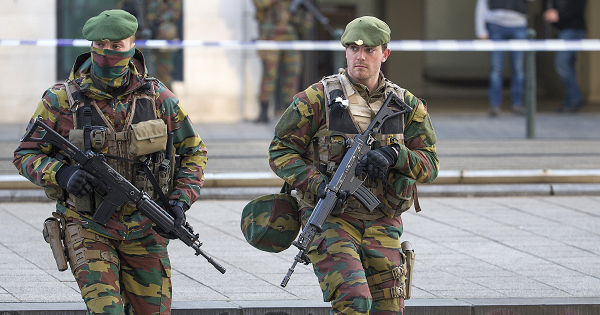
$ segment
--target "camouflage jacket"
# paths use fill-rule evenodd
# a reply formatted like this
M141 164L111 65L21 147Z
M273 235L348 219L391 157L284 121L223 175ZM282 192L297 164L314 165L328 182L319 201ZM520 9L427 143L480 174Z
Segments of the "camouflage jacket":
M269 156L270 166L276 174L299 191L316 193L320 183L329 180L325 175L320 173L317 167L310 163L309 145L317 132L326 126L326 105L324 101L324 87L320 81L294 96L293 101L281 118L275 129L275 135L269 147ZM409 92L404 91L404 101L414 110L409 114L404 115L405 124L404 133L405 139L404 144L400 144L401 150L396 164L390 171L388 192L377 191L379 199L388 206L395 207L387 204L383 197L386 193L401 199L411 199L413 195L414 183L418 182L423 183L431 182L437 177L439 166L435 145L436 138L427 109L426 104ZM384 97L387 81L380 73L380 86L373 92L368 94L365 86L350 80L356 91L370 104ZM332 156L330 160L341 160L346 151L344 150L336 156Z
M204 170L207 160L207 150L202 140L195 131L189 118L174 94L158 80L145 80L146 76L143 56L138 49L129 65L131 75L128 87L122 94L114 97L96 88L90 76L90 53L79 55L68 80L75 83L86 96L94 100L108 121L112 123L116 131L122 131L131 108L134 92L142 87L147 82L153 82L156 99L156 115L166 123L168 131L174 131L174 152L182 157L181 166L174 179L174 189L170 199L179 199L190 205L198 199L204 180ZM127 204L121 207L115 212L106 226L102 226L91 220L91 214L78 211L60 200L57 204L57 211L64 214L68 221L80 223L105 236L117 239L131 239L140 238L153 233L151 221L132 206ZM15 151L13 163L20 174L38 186L47 187L58 187L56 172L64 163L54 158L52 145L47 143L22 142ZM70 131L74 129L73 116L64 84L58 84L45 91L32 118L41 116L44 122L67 139Z

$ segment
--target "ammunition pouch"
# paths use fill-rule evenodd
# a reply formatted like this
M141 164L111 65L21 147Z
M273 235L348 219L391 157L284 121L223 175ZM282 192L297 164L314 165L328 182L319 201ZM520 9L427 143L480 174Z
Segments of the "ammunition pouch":
M140 156L160 151L165 151L167 142L167 127L162 119L155 119L153 120L143 121L130 126L129 135L129 149L131 155Z
M94 213L97 208L103 200L103 196L95 192L93 194L89 194L82 197L77 197L69 193L66 203L73 206L77 211L86 213L90 214Z
M402 249L400 252L402 260L402 264L393 268L392 270L381 272L368 277L366 279L370 289L373 301L388 299L399 298L401 297L405 300L410 299L412 282L412 277L415 258L414 251L410 242L406 241L402 243ZM393 280L400 280L401 284L398 286L382 289L378 289L377 285Z
M47 197L52 200L56 201L60 201L64 200L65 190L63 189L59 186L51 186L49 187L44 187L44 191Z
M385 195L386 202L383 202L380 210L388 216L388 217L393 218L400 216L403 213L410 209L413 203L413 198L395 195L393 195L388 192L387 191ZM398 208L394 209L388 205L393 203Z
M68 223L65 229L65 240L68 253L69 262L72 272L74 272L80 267L94 260L102 260L114 264L119 268L120 262L118 256L108 251L100 250L92 250L85 248L84 244L79 244L85 240L90 240L110 245L109 239L100 235L88 231L78 224L74 223ZM78 249L74 249L77 245Z
M64 240L65 236L64 232L65 224L65 219L59 214L53 211L53 217L50 217L45 220L43 226L43 236L45 241L50 244L51 249L59 271L63 271L68 269L67 261L68 259L64 244Z
M150 155L140 157L134 165L134 178L132 182L136 188L145 192L155 201L159 196L157 189L161 190L163 194L169 197L173 187L173 183L172 178L174 173L173 171L174 165L172 165L170 160L165 158L165 154L161 151ZM150 177L151 175L155 180L155 184Z

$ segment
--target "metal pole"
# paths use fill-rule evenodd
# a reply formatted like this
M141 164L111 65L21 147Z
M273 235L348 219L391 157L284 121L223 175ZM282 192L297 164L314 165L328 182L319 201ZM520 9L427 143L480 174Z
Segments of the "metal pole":
M525 102L526 109L527 133L527 138L531 139L535 138L535 123L536 101L536 60L535 51L526 51L526 76L525 89L526 93ZM527 34L529 39L535 39L536 35L536 31L533 29L528 29Z

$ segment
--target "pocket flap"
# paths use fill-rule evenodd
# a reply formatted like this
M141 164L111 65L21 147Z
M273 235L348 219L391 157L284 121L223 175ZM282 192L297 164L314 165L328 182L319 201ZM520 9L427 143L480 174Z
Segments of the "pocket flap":
M166 136L167 134L167 127L162 119L157 119L153 120L146 121L133 125L131 125L131 129L134 137L138 141L151 139Z

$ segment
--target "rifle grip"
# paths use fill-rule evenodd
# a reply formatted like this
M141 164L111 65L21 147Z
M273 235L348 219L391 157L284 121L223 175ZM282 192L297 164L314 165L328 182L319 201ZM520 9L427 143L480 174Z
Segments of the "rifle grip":
M93 220L98 223L104 225L106 225L112 215L116 210L118 208L119 204L113 202L108 198L105 197L96 210L93 216Z

